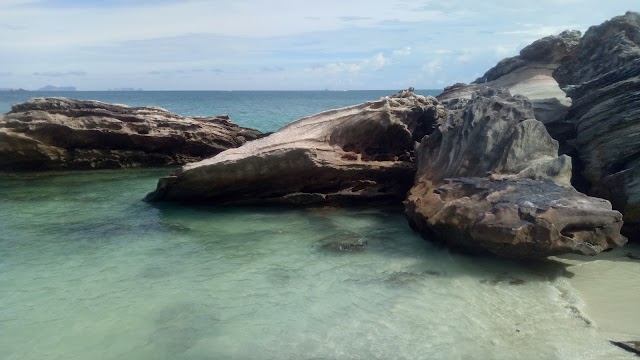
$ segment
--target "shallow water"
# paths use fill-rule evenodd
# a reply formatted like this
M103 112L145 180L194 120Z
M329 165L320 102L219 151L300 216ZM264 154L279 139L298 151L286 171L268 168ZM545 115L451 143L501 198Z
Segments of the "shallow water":
M560 262L546 261L525 264L452 254L423 240L409 229L400 209L366 210L259 208L222 208L147 204L140 200L168 169L10 175L0 175L0 358L8 359L634 359L631 355L610 345L596 323L584 312L585 302L568 277L572 274ZM322 245L333 239L366 240L369 246L362 252L334 253Z

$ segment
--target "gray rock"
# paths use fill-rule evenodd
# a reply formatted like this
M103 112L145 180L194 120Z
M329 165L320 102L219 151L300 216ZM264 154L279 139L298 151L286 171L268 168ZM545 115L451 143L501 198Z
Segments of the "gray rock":
M458 98L470 98L472 94L483 86L508 89L512 94L526 96L532 102L536 119L544 123L553 138L562 141L574 137L573 124L567 124L564 120L571 102L560 88L556 80L552 77L552 73L557 69L561 61L571 54L575 49L581 36L580 31L566 31L556 36L549 36L538 40L521 50L520 55L502 60L494 67L486 72L484 76L475 80L475 82L466 86L456 86L448 88L437 98L443 100Z
M609 201L589 197L576 191L570 186L571 160L567 155L557 156L558 142L550 137L542 123L534 119L532 105L523 97L510 95L507 91L482 88L470 99L452 99L445 102L448 112L447 120L432 134L425 137L416 150L418 165L416 181L405 202L405 212L412 227L427 238L468 252L489 254L513 258L532 258L569 253L593 255L610 248L623 245L627 240L619 234L623 219L620 213L612 210Z
M628 12L623 16L614 17L600 25L590 27L576 48L572 51L570 55L554 73L554 77L562 87L570 85L577 85L588 82L626 65L640 57L640 51L637 47L640 43L640 27L638 26L640 14L633 12Z
M496 80L520 68L534 64L559 64L574 51L579 42L582 35L580 31L575 30L571 31L567 30L556 36L549 36L535 41L521 50L519 56L504 59L495 66L489 70L481 77L473 82L477 84L482 84Z
M132 107L93 101L84 101L61 98L37 98L14 106L12 110L0 119L0 171L28 170L95 169L174 165L200 160L259 137L260 131L239 127L225 116L205 118L192 118L179 116L157 107Z
M406 91L393 96L359 105L328 111L295 121L270 135L200 162L187 165L170 176L160 180L157 189L146 197L151 201L204 201L219 204L269 203L324 204L349 203L361 201L400 202L411 186L415 167L411 157L414 141L433 131L434 126L444 115L444 110L434 98L417 95Z
M622 16L616 17L600 25L591 27L586 33L571 58L566 61L554 72L554 76L567 91L573 102L565 121L575 126L575 139L573 143L584 166L582 173L590 185L589 193L610 200L615 208L624 214L626 227L630 234L639 234L640 214L640 14L629 12Z

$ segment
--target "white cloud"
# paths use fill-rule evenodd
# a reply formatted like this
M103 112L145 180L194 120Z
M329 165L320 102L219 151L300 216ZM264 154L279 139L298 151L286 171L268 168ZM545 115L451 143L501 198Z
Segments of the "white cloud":
M387 88L403 79L408 79L417 88L437 87L439 79L448 83L472 81L504 57L517 54L520 49L538 38L572 28L581 30L637 7L637 0L615 0L602 4L601 0L542 0L523 4L505 0L473 1L395 0L381 1L359 0L326 0L319 2L284 0L241 0L229 1L207 0L0 0L0 70L14 74L1 80L9 87L37 88L45 78L33 74L63 74L78 68L87 75L73 77L73 85L88 90L122 86L122 82L147 89L278 89L325 88L333 84L342 88ZM224 72L205 71L194 73L188 69L216 69Z
M442 71L443 69L442 65L442 61L439 59L435 59L423 65L422 70L428 74L433 75Z
M133 2L122 2L121 6L93 6L88 2L76 7L70 6L60 7L40 6L38 2L26 0L1 0L0 5L0 23L12 26L25 26L26 30L12 37L0 37L0 46L15 49L38 49L62 47L176 36L191 33L223 34L227 36L247 36L260 38L343 29L354 26L353 22L343 20L358 18L357 26L374 27L383 22L400 20L410 22L440 22L447 17L439 12L413 12L395 8L393 2L371 2L367 0L326 0L322 2L307 2L293 3L289 0L258 1L254 0L224 2L200 0L190 0L167 2L152 6L140 6ZM308 21L311 16L318 20Z
M390 59L385 57L382 53L379 53L376 55L371 59L366 60L365 62L365 66L369 66L374 70L378 71L382 70L385 66L391 63Z
M395 50L392 52L392 56L397 57L403 56L407 56L411 55L411 47L408 46L401 49Z
M516 52L516 49L512 48L512 47L500 45L497 45L493 47L493 52L499 57L513 56Z
M519 27L516 30L502 31L495 33L498 35L516 35L523 36L529 38L533 38L537 39L543 37L551 35L556 35L560 33L565 30L583 30L583 26L577 24L559 25L553 25L553 26L538 24L515 24Z
M321 66L316 66L306 70L310 71L322 71L330 74L345 73L356 74L365 71L379 71L391 63L391 59L385 56L381 52L372 57L363 60L359 62L353 63L337 62L331 63Z

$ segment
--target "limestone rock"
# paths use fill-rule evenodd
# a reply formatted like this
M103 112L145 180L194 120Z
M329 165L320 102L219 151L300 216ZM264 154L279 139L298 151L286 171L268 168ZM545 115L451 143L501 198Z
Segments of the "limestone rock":
M477 177L469 178L459 177L451 179L429 191L425 191L425 183L412 190L412 196L424 190L424 194L419 203L410 196L408 211L414 220L411 225L419 231L448 245L466 252L491 254L511 258L533 258L570 253L586 255L595 255L606 249L623 245L626 241L620 235L622 220L621 214L611 210L611 204L605 200L586 196L569 187L563 187L547 180L519 179L499 180Z
M599 25L590 27L580 41L577 47L571 51L569 58L565 60L553 75L562 88L568 85L578 85L595 79L621 67L625 66L640 57L640 51L637 47L640 43L640 14L628 11L625 15L616 17Z
M204 161L186 165L170 176L160 180L157 189L146 197L151 201L204 201L217 204L269 203L320 204L350 203L358 201L401 201L412 184L415 167L411 157L415 141L433 131L434 126L444 115L444 111L434 98L414 94L410 91L404 91L393 96L355 106L332 110L295 121L266 137L248 143L236 149L230 149Z
M558 65L568 56L572 54L579 42L582 35L580 31L575 30L571 31L567 30L556 36L549 36L535 41L521 50L519 56L504 59L491 69L487 71L483 77L477 79L474 83L481 84L496 80L516 70L516 69L534 64L541 64Z
M157 107L133 107L105 103L97 101L84 101L61 98L38 98L13 106L12 110L0 119L0 171L26 170L97 169L182 164L203 159L256 138L260 135L258 131L237 126L225 116L192 118L179 116Z
M474 83L464 86L457 85L446 89L437 99L444 100L458 98L470 98L474 92L485 86L496 88L506 88L511 94L526 96L532 102L536 119L544 123L553 138L561 141L570 138L574 138L573 125L565 122L564 118L571 103L552 75L562 61L573 52L582 34L578 31L566 31L556 36L549 36L536 41L523 49L518 56L513 57L502 60L494 67L486 72L483 77L476 79Z
M591 27L586 33L571 57L554 72L554 76L574 100L567 116L567 121L575 126L575 145L580 158L584 165L583 174L590 184L590 193L610 200L615 208L624 214L626 227L630 229L637 228L640 223L640 14L629 12L623 16L616 17L600 25Z
M444 102L448 112L447 118L434 133L425 137L416 150L418 166L415 184L405 202L406 214L412 227L428 238L472 253L484 253L513 258L531 258L570 253L594 255L606 249L624 244L627 240L619 234L622 223L621 213L612 210L609 201L589 197L579 193L570 186L571 160L567 155L557 156L558 142L550 137L543 124L535 119L532 105L523 97L510 95L508 91L482 88L469 99L452 99Z

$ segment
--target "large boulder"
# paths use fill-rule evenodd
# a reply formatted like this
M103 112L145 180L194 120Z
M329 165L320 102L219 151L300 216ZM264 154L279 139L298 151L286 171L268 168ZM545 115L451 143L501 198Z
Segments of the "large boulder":
M612 210L609 201L585 196L571 187L571 160L567 155L558 156L558 142L550 137L543 124L535 119L532 105L525 97L511 96L508 91L481 87L470 99L452 99L444 102L448 112L446 121L439 125L436 131L424 138L416 150L418 166L415 183L405 202L407 216L412 227L428 238L468 252L483 253L512 258L531 258L570 253L594 255L604 250L625 244L626 239L619 234L623 219L620 213Z
M266 137L226 151L203 161L186 165L171 175L160 180L157 189L146 197L151 201L203 201L218 204L276 203L303 204L326 204L381 201L401 202L412 184L415 168L412 158L414 142L433 131L435 123L445 115L435 98L416 95L410 90L395 95L359 105L328 111L295 121Z
M27 170L85 169L125 168L130 167L175 165L204 159L229 148L237 147L260 136L261 132L237 126L225 116L213 117L182 117L157 107L133 107L105 103L97 101L84 101L61 98L37 98L13 106L10 112L0 118L0 171Z
M589 28L572 54L553 74L573 101L566 120L575 127L575 146L584 166L582 173L590 185L589 194L609 199L615 208L624 214L626 229L637 229L640 225L640 13L629 12L622 16L616 17L600 25Z
M565 31L558 35L545 37L534 42L521 50L518 56L504 59L471 84L464 86L455 86L447 88L437 99L442 100L461 98L471 98L472 94L483 86L508 89L512 94L525 96L532 102L536 119L544 123L553 138L561 141L573 137L573 125L565 122L564 119L571 102L552 75L564 59L573 53L582 35L579 31Z

